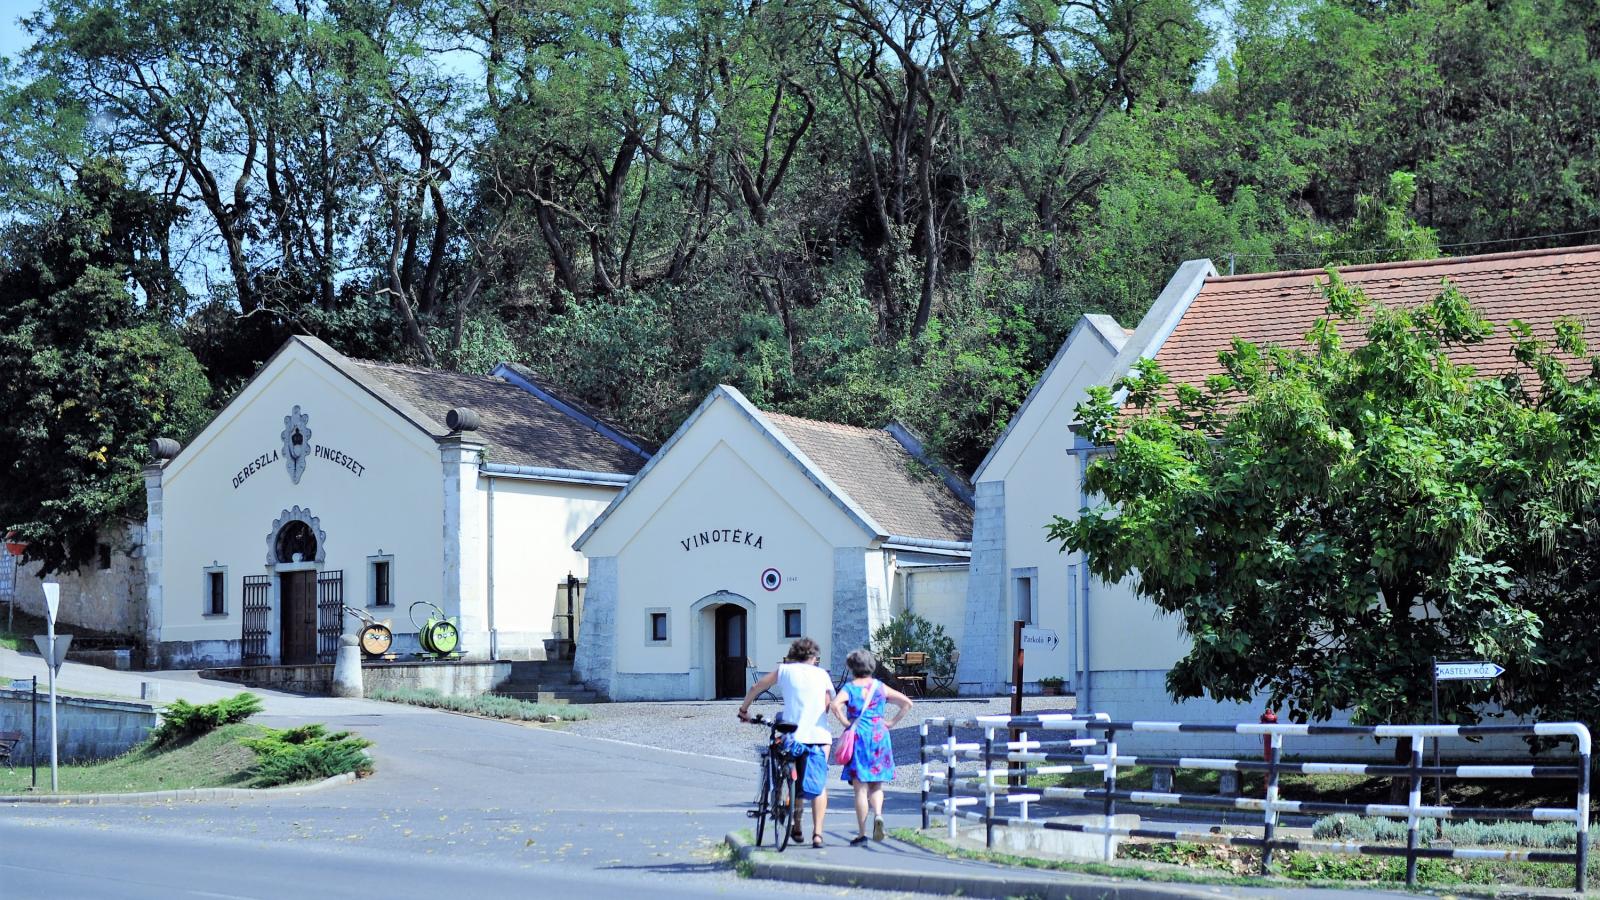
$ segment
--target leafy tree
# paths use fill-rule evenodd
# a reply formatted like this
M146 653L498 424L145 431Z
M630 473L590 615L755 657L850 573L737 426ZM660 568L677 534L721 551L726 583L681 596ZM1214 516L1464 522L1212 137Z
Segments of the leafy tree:
M1096 443L1115 449L1089 466L1085 486L1104 501L1073 520L1057 518L1049 534L1071 549L1086 551L1094 574L1109 581L1136 577L1137 591L1160 609L1181 616L1191 647L1167 676L1172 695L1246 702L1261 694L1301 722L1348 709L1359 723L1420 721L1429 716L1430 659L1467 656L1502 660L1533 677L1542 670L1546 624L1519 591L1516 560L1534 537L1517 522L1529 494L1548 498L1549 455L1539 443L1550 413L1527 401L1516 378L1488 379L1450 361L1450 352L1482 342L1492 328L1453 287L1415 309L1388 309L1371 303L1330 273L1328 315L1310 329L1306 348L1260 347L1237 341L1206 386L1172 385L1151 361L1126 380L1128 411L1114 407L1109 389L1099 389L1079 410ZM1486 690L1465 688L1445 697L1446 720L1474 721ZM1339 334L1359 327L1366 341L1349 348ZM1524 347L1530 361L1548 359Z
M152 437L186 435L202 418L210 391L203 373L172 327L140 306L133 291L144 263L134 249L160 231L172 213L157 199L128 188L118 164L101 160L82 170L66 203L51 220L13 224L0 243L0 385L0 459L6 460L0 503L0 525L29 541L28 557L43 562L46 572L74 567L92 556L99 527L109 518L142 513L141 465Z

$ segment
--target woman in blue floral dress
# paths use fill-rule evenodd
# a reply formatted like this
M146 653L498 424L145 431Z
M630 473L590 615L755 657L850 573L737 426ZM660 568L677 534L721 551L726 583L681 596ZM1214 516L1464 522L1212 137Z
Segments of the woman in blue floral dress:
M842 766L842 779L853 786L859 835L850 844L858 845L868 840L867 823L870 808L873 824L872 838L878 841L885 840L882 812L884 798L883 785L894 778L894 760L890 732L912 707L912 701L901 692L892 689L872 677L878 663L872 653L859 648L848 655L846 663L852 678L836 695L831 708L835 718L848 729L855 723L853 756L848 764ZM893 718L885 721L885 708L889 704L898 708Z

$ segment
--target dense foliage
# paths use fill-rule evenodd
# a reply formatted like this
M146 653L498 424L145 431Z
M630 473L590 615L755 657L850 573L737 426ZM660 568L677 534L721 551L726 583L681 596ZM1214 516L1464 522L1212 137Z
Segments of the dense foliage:
M253 784L259 787L268 787L310 780L323 779L347 773L366 774L372 771L372 760L367 751L372 742L346 731L328 733L324 725L314 723L286 729L267 729L261 737L245 739L241 742L257 754L258 759L253 771Z
M313 332L352 354L479 370L505 357L529 364L624 425L659 439L717 382L733 383L768 407L861 425L902 418L959 469L979 460L1078 316L1095 310L1134 322L1181 259L1210 255L1223 269L1255 270L1581 241L1600 213L1600 9L1585 0L1240 0L1082 0L1058 5L1027 0L792 0L737 5L704 0L44 0L24 25L33 46L0 74L0 178L10 258L26 254L40 233L72 220L103 160L112 161L139 227L107 235L99 286L139 316L138 359L173 358L185 379L194 366L170 341L173 328L223 398L291 332ZM74 485L47 485L33 501L65 504L55 519L0 505L0 525L23 525L39 541L137 493L135 445L157 423L132 421L117 431L131 440L58 439L77 461L105 449L109 470L87 475L106 499L74 500ZM183 436L188 385L163 383L161 431Z
M225 725L242 722L263 709L262 700L256 695L246 692L231 697L223 698L208 704L196 705L180 698L162 710L161 722L151 735L152 745L158 748L183 743L197 738Z
M902 657L909 652L922 652L927 654L927 672L937 676L950 676L955 674L960 655L953 639L948 636L942 626L931 622L913 612L904 611L874 631L871 638L871 648L882 664L887 665L890 658Z
M1491 378L1450 362L1450 353L1480 343L1495 329L1450 285L1429 303L1406 311L1377 306L1329 273L1327 316L1310 329L1305 346L1263 348L1237 341L1205 388L1171 385L1153 360L1122 381L1127 407L1119 409L1109 388L1097 388L1079 411L1097 443L1114 449L1088 466L1085 487L1104 502L1075 520L1057 519L1050 534L1088 557L1094 574L1111 581L1136 575L1136 590L1159 608L1182 617L1191 647L1166 678L1173 696L1248 702L1260 695L1301 722L1348 709L1360 723L1428 720L1432 659L1493 659L1510 670L1496 682L1462 682L1443 694L1441 708L1445 721L1476 722L1486 700L1549 721L1585 719L1600 699L1600 658L1594 651L1600 522L1600 358L1589 354L1579 323L1559 322L1555 347L1539 342L1519 322L1503 323L1515 339L1519 373ZM1359 324L1365 341L1352 350L1338 335L1342 323Z
M136 301L131 285L140 279L165 280L170 274L139 261L139 246L172 212L150 195L128 189L118 165L99 160L80 171L73 195L52 220L15 225L0 244L0 476L0 522L29 543L29 554L52 569L85 561L95 553L98 526L112 516L143 514L143 484L140 473L149 440L161 434L185 433L203 419L210 389L200 367L172 323Z

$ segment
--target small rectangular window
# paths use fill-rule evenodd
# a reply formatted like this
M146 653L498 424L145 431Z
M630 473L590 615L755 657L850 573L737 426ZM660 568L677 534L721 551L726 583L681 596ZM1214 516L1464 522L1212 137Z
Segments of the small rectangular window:
M97 545L98 566L99 570L109 570L111 567L111 548L109 544L101 543Z
M390 564L387 560L374 563L373 571L374 585L374 606L388 606L392 605L390 586Z
M1038 572L1037 568L1030 567L1022 569L1012 569L1014 587L1014 618L1030 626L1037 624L1036 591Z
M393 556L384 554L380 550L378 555L368 557L367 603L368 607L391 607L395 601L393 594Z
M782 609L784 633L784 638L797 638L803 635L803 621L801 609Z
M226 614L226 577L224 572L218 571L207 572L208 594L207 614L219 616Z
M651 612L650 617L650 641L655 642L665 642L668 638L668 617L666 612Z

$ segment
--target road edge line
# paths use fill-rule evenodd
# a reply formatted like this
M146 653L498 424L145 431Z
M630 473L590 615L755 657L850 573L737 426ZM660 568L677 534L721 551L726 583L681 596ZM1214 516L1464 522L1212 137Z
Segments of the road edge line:
M1021 895L1042 900L1195 900L1223 896L1220 892L1162 883L1089 880L1073 880L1070 876L1044 877L1033 874L919 873L790 860L756 847L737 832L729 832L724 840L750 877L791 883L898 892L909 892L1003 900Z
M282 786L267 788L196 788L165 791L122 793L54 794L0 795L0 804L93 805L107 805L181 801L192 802L237 800L312 793L354 782L358 777L353 773L342 773L311 784Z

